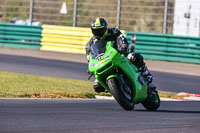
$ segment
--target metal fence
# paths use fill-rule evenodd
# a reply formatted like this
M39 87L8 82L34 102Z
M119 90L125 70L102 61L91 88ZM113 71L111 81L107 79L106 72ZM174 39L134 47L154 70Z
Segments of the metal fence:
M11 22L17 19L27 20L35 22L38 21L44 24L59 25L68 26L89 27L91 20L96 17L104 17L108 21L109 27L117 27L123 30L127 30L141 32L171 33L172 33L173 26L174 0L0 0L0 22ZM64 6L65 13L61 13L61 10Z

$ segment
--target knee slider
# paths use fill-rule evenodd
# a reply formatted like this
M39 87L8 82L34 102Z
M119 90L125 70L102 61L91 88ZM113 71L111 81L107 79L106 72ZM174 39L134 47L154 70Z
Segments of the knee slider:
M137 53L132 52L127 55L127 59L133 63L135 60L135 54Z
M143 60L143 56L139 53L138 53L133 52L129 53L127 57L133 64L139 68L143 66L144 65L145 65L144 61Z

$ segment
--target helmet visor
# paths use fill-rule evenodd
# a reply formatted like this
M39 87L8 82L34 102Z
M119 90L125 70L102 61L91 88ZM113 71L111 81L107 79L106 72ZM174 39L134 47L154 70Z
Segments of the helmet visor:
M105 26L104 28L96 29L92 29L92 34L93 32L94 36L98 37L102 37L105 33L107 28Z

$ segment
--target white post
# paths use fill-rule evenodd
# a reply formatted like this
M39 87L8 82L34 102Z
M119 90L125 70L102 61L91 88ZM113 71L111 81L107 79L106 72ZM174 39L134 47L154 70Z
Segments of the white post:
M75 27L77 22L77 0L74 0L74 7L73 20L73 27Z
M167 32L167 22L168 8L168 0L165 0L165 4L164 15L163 30L163 33L166 34Z
M117 17L116 28L120 29L120 23L121 9L121 5L122 1L120 0L118 0L117 9Z
M34 0L30 0L30 4L29 17L30 23L32 26L33 16L33 8Z

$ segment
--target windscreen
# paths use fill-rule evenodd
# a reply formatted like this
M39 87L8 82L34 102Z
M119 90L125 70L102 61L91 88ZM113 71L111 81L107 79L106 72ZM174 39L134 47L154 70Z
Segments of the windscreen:
M108 43L104 40L98 40L100 41L96 41L94 44L93 43L91 47L92 57L94 59L96 59L105 53L106 49L106 43Z

